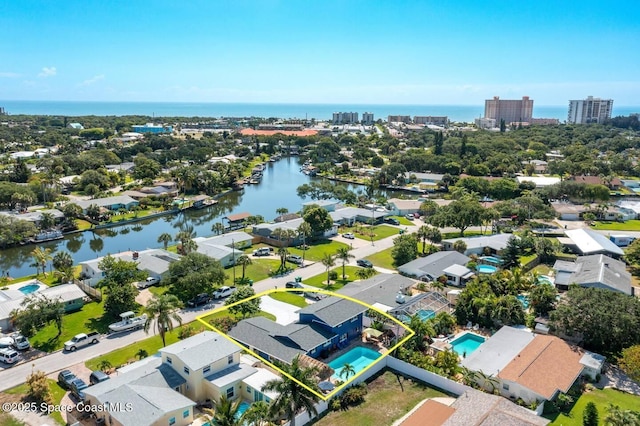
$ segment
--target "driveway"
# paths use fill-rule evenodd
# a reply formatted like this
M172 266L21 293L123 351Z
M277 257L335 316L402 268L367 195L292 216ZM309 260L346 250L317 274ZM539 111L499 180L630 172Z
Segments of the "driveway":
M268 296L263 296L261 299L260 309L276 316L276 323L283 325L288 325L298 320L297 312L300 308L296 306L276 300Z

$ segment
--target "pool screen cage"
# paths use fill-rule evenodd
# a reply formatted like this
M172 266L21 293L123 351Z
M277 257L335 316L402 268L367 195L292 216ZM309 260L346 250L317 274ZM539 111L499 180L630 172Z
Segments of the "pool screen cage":
M427 292L416 296L404 304L388 312L401 320L414 315L428 313L434 313L427 318L428 319L436 315L440 312L445 312L450 313L449 303L446 297L437 292Z

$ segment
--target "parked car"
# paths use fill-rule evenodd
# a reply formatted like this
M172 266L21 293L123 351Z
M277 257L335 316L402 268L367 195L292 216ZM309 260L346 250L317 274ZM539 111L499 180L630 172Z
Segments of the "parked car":
M413 213L414 218L416 219L420 219L421 216L420 215L417 211L416 213Z
M13 340L13 344L12 346L17 350L21 351L28 350L30 347L30 343L28 339L26 337L19 333L14 333L16 334L12 335Z
M400 223L396 218L390 217L386 217L384 220L385 223L388 223L394 225L400 225Z
M267 247L263 247L253 251L253 256L269 256L270 254L270 249Z
M372 268L373 266L372 262L368 261L370 260L362 259L360 259L356 262L358 266L359 266L367 268Z
M76 375L74 374L69 370L62 370L58 375L58 382L61 387L65 389L70 389L71 387L71 382L76 379L77 379Z
M288 255L286 259L288 261L295 264L300 265L303 263L303 260L301 256L297 255Z
M303 288L303 286L301 283L294 281L289 281L291 282L287 282L285 285L286 288Z
M410 213L405 216L405 217L410 220L414 220L415 218L415 216L411 213Z
M136 283L136 287L139 289L144 289L159 283L160 279L156 277L147 277L144 281L140 281Z
M79 348L81 348L90 344L94 344L98 343L100 336L99 332L92 332L86 333L82 333L75 335L71 340L64 342L64 349L67 351L74 351Z
M98 370L94 370L90 375L89 380L91 385L95 385L96 384L107 380L111 377L102 371Z
M317 301L325 298L327 296L325 295L320 293L314 292L304 292L304 297L306 297L310 299L315 300Z
M71 382L70 386L71 394L75 396L76 398L80 400L84 400L85 396L84 391L88 386L82 379L76 378Z
M351 239L355 239L355 237L353 233L344 233L343 236L344 238Z
M6 364L15 364L20 359L20 355L15 349L11 348L2 348L4 349L0 349L0 361Z
M207 304L211 301L211 297L206 293L202 293L200 294L199 294L195 297L187 302L187 306L192 308L195 307Z
M220 299L225 298L231 295L236 289L235 285L230 287L228 286L222 286L217 290L212 293L212 298L215 299Z

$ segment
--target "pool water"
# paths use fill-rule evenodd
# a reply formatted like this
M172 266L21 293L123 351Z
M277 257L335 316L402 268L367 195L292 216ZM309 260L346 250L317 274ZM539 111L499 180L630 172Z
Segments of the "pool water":
M497 272L497 268L493 266L489 265L477 265L477 270L479 273L490 274Z
M543 275L539 275L541 276L538 276L537 284L543 284L554 285L553 281L547 276Z
M426 310L422 309L418 311L417 314L419 317L423 322L435 317L435 311L431 310Z
M38 290L40 286L37 284L31 284L20 287L18 290L23 293L23 294L28 295Z
M251 404L243 400L240 404L236 413L235 417L236 419L240 419L243 414L248 410L251 405Z
M468 356L476 350L481 344L485 342L485 338L476 334L472 333L464 333L463 335L457 338L450 342L453 349L459 356Z
M340 374L345 364L350 364L357 374L383 355L378 352L366 347L359 346L352 349L330 362L329 366L335 371L331 378L341 380L346 380L340 377ZM350 375L349 378L351 378L355 375Z
M484 256L480 257L480 259L486 262L498 265L502 265L503 264L503 260L500 258L493 256Z
M518 295L517 298L523 306L525 310L529 308L529 301L526 295Z

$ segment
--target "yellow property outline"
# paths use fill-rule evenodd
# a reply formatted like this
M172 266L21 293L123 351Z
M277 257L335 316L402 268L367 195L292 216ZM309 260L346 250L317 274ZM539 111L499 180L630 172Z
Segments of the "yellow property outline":
M326 401L369 369L389 355L413 336L415 332L400 321L388 314L360 300L344 295L324 290L312 288L306 288L302 289L298 288L291 289L285 288L278 288L265 291L229 305L222 306L199 316L196 319L207 327L219 334L242 349L271 367L282 375L289 378L313 394ZM262 357L212 325L203 319L213 314L225 311L229 308L254 299L278 292L304 293L309 292L324 294L328 296L336 296L357 303L377 312L408 331L407 335L381 356L342 384L326 395L318 392L306 385Z

